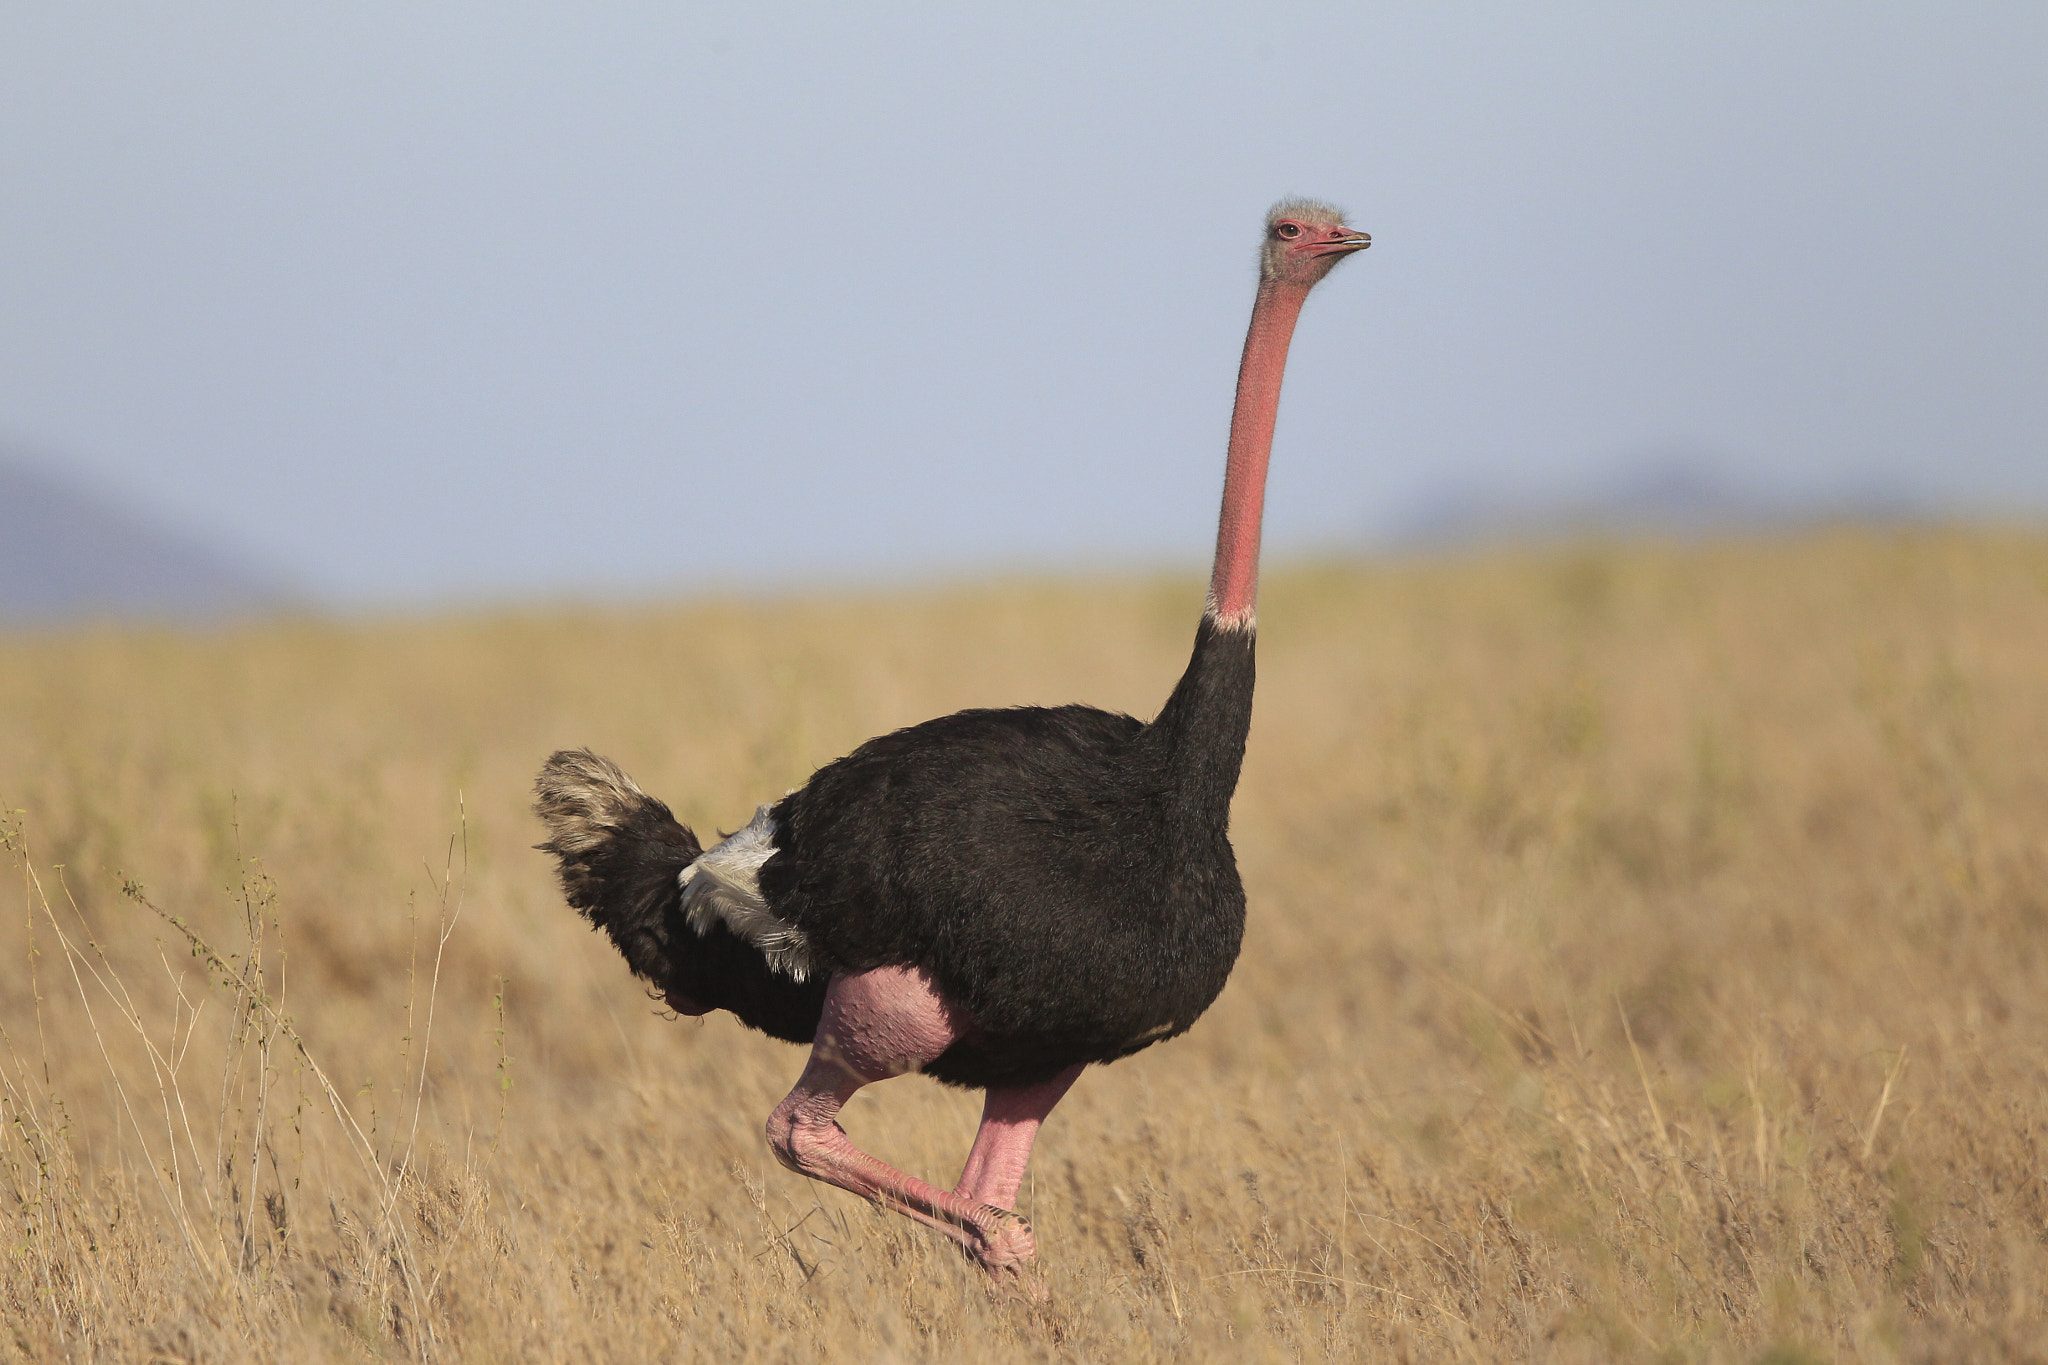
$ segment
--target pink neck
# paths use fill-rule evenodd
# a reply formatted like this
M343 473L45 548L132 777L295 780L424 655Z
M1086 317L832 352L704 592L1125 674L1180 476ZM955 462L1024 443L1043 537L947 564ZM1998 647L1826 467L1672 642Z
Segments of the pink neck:
M1254 624L1264 488L1285 363L1292 334L1309 289L1304 285L1264 281L1258 290L1241 363L1231 427L1216 554L1207 610L1220 626L1249 631Z

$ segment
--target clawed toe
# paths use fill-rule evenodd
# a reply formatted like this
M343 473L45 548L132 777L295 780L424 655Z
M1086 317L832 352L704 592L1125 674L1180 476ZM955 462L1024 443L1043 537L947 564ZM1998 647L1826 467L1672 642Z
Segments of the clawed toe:
M1035 1240L1029 1220L1019 1213L982 1203L976 1211L965 1250L970 1258L983 1268L998 1287L1021 1291L1034 1298L1044 1298L1043 1288L1034 1273L1036 1255Z

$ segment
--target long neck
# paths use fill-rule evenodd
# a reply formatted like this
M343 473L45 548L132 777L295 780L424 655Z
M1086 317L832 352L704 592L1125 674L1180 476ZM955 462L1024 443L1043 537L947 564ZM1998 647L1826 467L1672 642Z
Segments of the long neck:
M1258 290L1241 362L1229 441L1226 473L1207 614L1227 630L1250 631L1254 625L1264 488L1285 365L1292 334L1309 288L1302 284L1264 281Z
M1199 626L1190 662L1162 710L1145 732L1144 744L1157 756L1174 809L1202 831L1219 831L1227 826L1229 806L1238 778L1250 726L1255 679L1255 632L1246 628L1228 628L1206 614Z

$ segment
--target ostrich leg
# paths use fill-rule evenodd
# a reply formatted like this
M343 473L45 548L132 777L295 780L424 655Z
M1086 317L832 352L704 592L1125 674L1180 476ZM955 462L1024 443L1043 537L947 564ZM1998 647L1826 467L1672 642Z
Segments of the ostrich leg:
M959 1197L979 1205L1007 1209L1014 1207L1037 1132L1046 1116L1080 1075L1084 1065L1076 1065L1037 1085L988 1089L981 1124L954 1193Z
M891 1167L854 1146L835 1119L840 1109L863 1085L918 1069L937 1057L959 1037L965 1022L918 970L892 966L834 979L829 986L811 1056L798 1083L768 1119L768 1139L779 1160L792 1170L850 1191L947 1234L991 1274L1015 1273L1032 1260L1036 1251L1027 1222L1008 1209L979 1202L968 1194L945 1192ZM1004 1152L1003 1171L1016 1174L994 1184L1013 1196L1024 1164L1014 1153L1020 1136L1026 1158L1031 1136L1066 1084L1062 1084L1026 1119L1007 1110L989 1147Z

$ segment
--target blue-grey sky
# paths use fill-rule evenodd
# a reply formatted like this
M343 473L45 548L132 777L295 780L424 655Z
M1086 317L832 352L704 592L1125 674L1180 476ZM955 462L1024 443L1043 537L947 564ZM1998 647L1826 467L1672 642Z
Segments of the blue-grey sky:
M1376 241L1318 291L1298 334L1274 466L1268 546L1297 552L1370 539L1446 486L1546 489L1679 454L1783 490L1885 483L1966 511L2034 517L2048 510L2048 7L2038 3L1382 4L781 5L434 3L127 5L14 0L0 24L0 450L80 477L280 566L335 603L406 602L1203 559L1262 212L1283 193L1335 199Z

